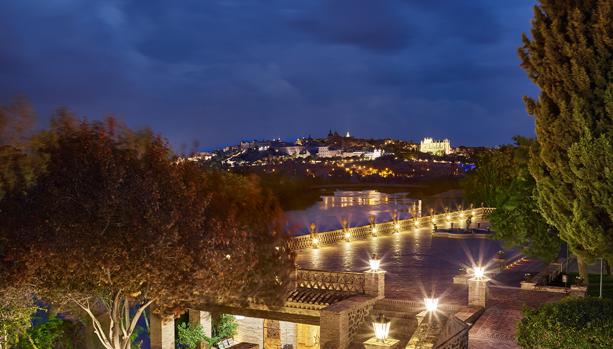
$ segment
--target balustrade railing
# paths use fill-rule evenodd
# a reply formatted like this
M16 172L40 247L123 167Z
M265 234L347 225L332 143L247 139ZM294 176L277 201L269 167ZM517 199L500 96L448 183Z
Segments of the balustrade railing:
M306 288L346 292L359 293L361 294L365 292L365 276L363 273L351 272L335 272L307 269L297 269L296 281L299 288Z
M290 249L297 250L326 245L334 244L341 241L365 239L373 235L387 235L392 234L398 231L404 231L415 228L419 228L430 227L434 224L438 224L461 220L459 227L466 222L462 221L471 217L473 223L486 219L495 209L482 207L438 214L430 216L415 217L394 221L383 222L375 224L376 229L376 233L373 233L373 226L367 225L348 228L346 230L340 229L312 234L309 234L293 237L289 245ZM313 239L318 239L315 245Z

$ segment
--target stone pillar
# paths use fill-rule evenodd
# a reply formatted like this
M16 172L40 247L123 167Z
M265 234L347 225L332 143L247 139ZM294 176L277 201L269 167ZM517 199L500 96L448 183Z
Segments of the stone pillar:
M258 318L249 317L245 317L237 320L238 325L237 333L234 338L237 343L241 342L245 342L258 344L260 348L264 348L264 319Z
M385 294L385 271L379 270L377 271L368 271L364 272L365 278L365 294L371 296L375 297L378 299L384 298Z
M281 346L288 345L292 345L293 348L297 348L297 324L292 322L280 321L281 342Z
M151 313L150 320L150 335L151 349L175 349L175 333L174 318L162 318L159 316Z
M472 278L468 280L468 305L473 306L478 306L485 307L487 300L489 292L489 288L488 284L489 280L488 278L476 279L477 278Z
M327 308L320 311L320 349L344 349L348 348L350 343L349 332L349 321L347 311L337 311L334 309L329 309Z
M188 312L189 324L199 325L204 329L204 334L208 337L212 337L212 315L208 312L191 309L189 309ZM197 349L206 349L206 345L202 343L198 345Z
M422 200L418 200L418 217L422 217Z

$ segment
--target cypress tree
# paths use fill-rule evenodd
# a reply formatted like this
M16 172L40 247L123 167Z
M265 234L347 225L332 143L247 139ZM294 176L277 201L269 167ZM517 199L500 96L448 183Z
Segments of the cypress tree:
M561 237L578 257L582 276L586 276L585 263L601 256L613 263L612 193L613 189L611 140L613 136L613 3L609 0L540 0L535 7L530 38L524 34L519 54L524 68L533 82L541 89L537 99L524 97L528 112L535 117L537 140L540 146L530 162L530 171L536 181L538 206L545 219L559 231Z

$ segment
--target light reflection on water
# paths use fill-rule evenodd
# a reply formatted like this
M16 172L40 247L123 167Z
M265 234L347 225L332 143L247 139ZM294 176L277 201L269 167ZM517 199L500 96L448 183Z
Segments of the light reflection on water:
M375 215L379 222L391 220L391 215L394 210L398 211L400 220L409 217L408 211L416 200L409 197L407 193L398 193L388 194L379 192L375 190L365 190L361 191L337 191L332 195L322 196L321 201L303 210L289 211L286 214L289 230L294 233L301 234L307 233L309 224L315 222L319 231L338 230L341 226L341 219L344 217L348 219L350 227L368 224L369 215Z

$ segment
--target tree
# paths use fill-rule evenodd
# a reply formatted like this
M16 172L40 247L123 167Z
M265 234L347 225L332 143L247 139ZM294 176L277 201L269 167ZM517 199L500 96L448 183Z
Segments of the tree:
M601 299L589 297L581 298L574 298L570 297L558 302L545 304L537 309L523 309L524 316L519 324L517 338L518 344L525 348L562 349L568 349L587 348L592 349L603 348L610 348L613 335L613 301L609 299Z
M0 106L0 200L8 190L19 190L24 188L33 183L37 175L44 166L44 158L37 155L34 151L44 133L34 134L33 129L35 118L33 111L28 102L23 98L17 98L11 105Z
M163 316L177 315L191 304L214 303L226 304L256 302L274 305L284 299L294 265L294 255L287 248L288 237L280 232L280 210L276 200L253 179L224 173L206 172L190 161L178 161L163 140L150 132L136 133L110 119L104 123L77 121L64 111L52 124L49 140L38 151L48 159L45 169L27 190L9 191L0 202L0 240L5 242L0 281L16 285L32 284L40 298L67 309L73 304L88 314L98 339L107 349L126 349L130 347L130 338L143 311L154 304L153 311ZM100 309L105 311L106 326L96 315Z
M528 164L530 156L530 150L537 145L534 140L525 137L515 136L515 145L506 145L485 154L479 158L476 168L467 174L464 185L467 195L474 202L484 202L486 205L497 209L488 217L497 238L512 247L520 247L524 253L549 261L556 258L560 249L561 242L555 231L547 223L539 212L535 196L535 182L528 170Z
M603 256L611 263L613 246L613 217L610 210L612 185L601 177L587 172L599 169L588 164L591 155L598 152L595 147L601 146L603 137L610 140L613 136L613 44L613 4L608 0L587 0L583 1L557 0L541 0L535 8L531 36L523 35L523 44L519 51L522 65L531 79L541 90L538 99L524 98L529 113L535 117L537 139L540 146L530 164L530 170L536 180L538 205L547 222L558 230L561 237L578 257L582 276L586 278L585 262ZM604 158L597 161L598 165L610 164L613 153L601 154ZM594 183L584 181L590 176L596 176ZM592 193L599 193L597 197L591 197Z
M31 326L31 318L38 308L34 302L33 294L32 290L26 287L18 288L4 284L0 291L0 349L10 348L18 343L21 336L25 335L27 331Z
M0 201L8 191L18 191L23 190L33 183L37 175L44 165L44 158L34 155L33 150L37 143L38 137L33 137L34 114L30 106L24 98L18 98L10 104L5 106L0 106ZM34 295L32 290L27 284L20 288L7 283L0 283L0 348L7 348L17 343L19 339L31 326L31 317L38 308L34 302ZM0 234L0 258L2 258L5 244Z

